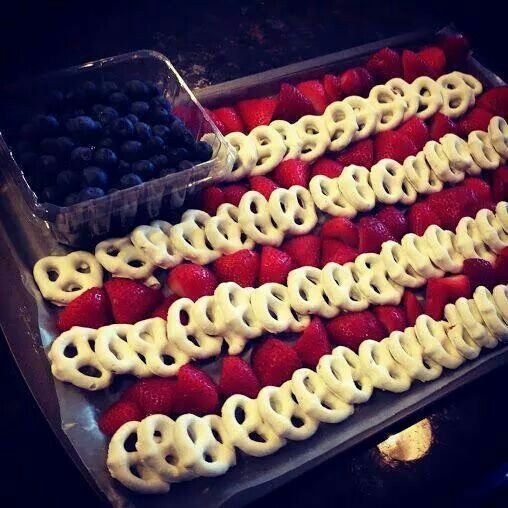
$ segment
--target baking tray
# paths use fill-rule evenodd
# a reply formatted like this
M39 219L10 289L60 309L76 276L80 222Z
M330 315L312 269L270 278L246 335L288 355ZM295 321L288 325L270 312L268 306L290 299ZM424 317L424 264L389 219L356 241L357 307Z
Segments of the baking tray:
M96 413L113 400L128 380L118 378L106 393L87 393L53 379L44 348L54 338L53 320L33 281L32 266L42 256L65 251L55 241L46 225L31 213L14 182L9 176L0 171L0 264L2 287L0 323L14 358L29 388L51 427L84 476L98 493L116 507L135 506L144 508L204 506L210 507L243 505L265 494L337 454L387 429L392 425L416 413L459 387L508 362L508 345L484 353L477 359L427 384L415 383L408 392L401 394L384 393L376 391L369 402L356 408L355 414L338 425L321 425L314 437L302 442L293 442L269 457L255 458L239 454L238 465L219 478L202 478L172 486L170 493L162 496L140 496L128 491L111 479L105 467L106 441L96 426ZM403 35L203 89L198 92L199 99L208 107L234 102L236 98L262 95L273 92L280 81L311 78L330 71L337 72L364 59L366 55L384 46L403 47L417 46L433 39L437 31L424 31ZM469 59L467 70L481 78L485 85L500 85L504 82L474 59Z

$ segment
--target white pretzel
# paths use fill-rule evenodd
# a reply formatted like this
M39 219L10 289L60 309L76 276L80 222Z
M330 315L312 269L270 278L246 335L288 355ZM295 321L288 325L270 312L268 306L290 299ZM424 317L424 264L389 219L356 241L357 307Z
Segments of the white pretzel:
M493 300L498 312L498 316L505 322L503 323L508 323L508 293L506 285L497 285L492 292ZM498 337L501 341L506 342L507 337L506 335Z
M404 252L411 267L419 274L426 279L440 277L444 276L444 271L434 265L430 257L427 243L423 237L420 237L412 233L408 233L401 239L401 245Z
M495 211L496 217L499 221L501 225L503 230L508 233L508 202L504 201L501 201L497 203Z
M426 143L423 149L426 160L437 177L440 180L444 182L451 182L455 183L463 180L465 176L464 172L456 171L451 168L449 160L442 145L432 140Z
M376 85L371 90L368 97L369 100L374 106L378 112L375 130L377 132L381 132L394 129L396 127L402 122L406 108L406 102L401 96L395 93L389 85Z
M443 104L440 110L443 114L451 118L456 118L463 115L467 111L469 107L473 105L475 101L475 94L473 90L466 82L460 72L454 72L438 77L437 82L441 88L441 94L443 98Z
M443 96L441 87L433 80L425 75L418 77L412 82L411 87L417 95L418 99L418 105L416 115L419 118L426 120L432 116L442 107L443 101Z
M406 175L402 165L395 161L390 159L382 159L371 168L370 175L370 182L377 201L386 204L394 204L401 201L405 201L414 202L416 198L416 192L414 188L410 186L403 187L403 183ZM405 195L405 188L409 189L410 195Z
M456 249L454 243L455 234L450 231L444 230L434 224L428 227L423 235L427 248L427 252L433 264L445 272L455 273L459 273L462 269L464 259Z
M443 183L436 175L429 165L424 152L420 151L414 156L410 156L405 159L403 163L406 178L419 194L430 194L438 192L443 189Z
M350 96L341 101L351 107L354 113L357 126L357 130L353 133L353 141L356 141L364 139L370 136L375 130L378 120L378 112L368 99L357 96Z
M205 296L198 298L190 308L190 317L202 331L209 335L216 336L220 336L224 334L227 328L226 322L222 312L216 300L213 296Z
M283 160L294 159L300 156L303 143L298 134L294 125L283 120L275 120L270 123L270 127L276 130L282 137L286 148L286 152Z
M253 140L257 154L257 159L255 164L250 173L253 175L263 175L270 171L282 161L286 153L286 146L283 138L278 131L270 126L263 125L259 125L249 133L248 137Z
M386 84L391 90L395 94L401 97L405 103L403 121L406 121L418 112L419 104L419 96L414 87L401 78L391 78Z
M472 75L460 72L461 71L456 71L456 75L457 73L468 87L469 86L472 90L475 96L480 95L483 91L483 86L481 82L476 78Z
M314 160L324 154L330 143L330 137L324 117L312 115L305 115L296 122L295 127L298 135L302 141L302 145L300 159L307 162Z
M77 251L66 255L60 256L49 256L39 259L34 266L33 271L34 278L41 292L42 296L56 305L61 306L65 306L84 292L89 289L102 286L103 278L102 268L95 258L91 253L84 251Z
M413 269L403 248L400 244L394 241L387 241L382 244L380 256L386 269L389 278L401 286L415 288L421 287L425 283L426 279L420 275L417 271Z
M474 162L470 169L469 167L468 173L475 175L480 174L482 170L489 170L496 169L500 164L500 156L493 147L490 136L489 134L482 131L471 131L468 136L468 148Z
M375 206L376 198L375 194L369 182L369 170L361 166L354 165L350 165L345 167L341 174L337 179L338 185L342 194L351 205L358 211L369 211Z
M325 212L333 216L341 216L351 218L357 214L357 211L351 203L344 196L340 187L338 178L332 178L322 175L316 175L310 180L309 188L312 198L316 207Z
M105 269L116 277L123 277L143 281L147 286L156 288L160 287L160 283L157 278L153 276L156 265L146 256L144 252L133 245L129 237L104 240L97 245L95 251L95 257Z
M463 217L458 223L454 240L454 246L459 253L466 259L471 258L479 258L484 259L490 262L493 262L495 258L495 254L483 240L477 225L474 219L470 217Z
M484 243L488 245L490 249L496 253L498 253L508 246L508 234L504 229L502 224L495 213L488 209L483 209L478 211L475 220L479 233Z
M458 176L462 173L469 172L471 167L474 163L467 142L454 134L448 133L442 137L439 141L449 162L450 169L454 176L452 180L446 180L453 182L460 181L464 178Z
M330 138L330 144L328 149L332 151L340 151L349 145L358 129L358 125L356 119L356 115L351 106L347 103L343 101L336 101L327 106L324 113L324 117Z
M446 320L452 325L446 329L448 337L460 354L465 358L471 360L475 359L481 351L481 347L473 340L465 329L457 315L454 304L447 304L445 307L445 314Z
M481 317L487 328L496 340L506 341L508 337L508 327L506 317L498 307L492 294L484 287L482 286L476 288L473 294L473 300L478 310ZM506 301L506 292L498 290L496 297L503 296Z
M155 220L149 226L141 225L134 229L130 237L131 241L135 247L145 254L145 255L153 264L162 268L170 268L182 263L182 257L174 248L170 239L171 224L161 220Z
M488 134L494 148L499 155L504 159L508 159L508 125L507 121L503 118L499 116L495 116L490 120L488 128Z
M62 381L71 383L76 386L88 390L100 390L110 385L112 380L112 373L100 363L95 352L95 344L97 331L93 329L81 327L73 327L56 338L52 344L48 356L51 363L51 370L54 377Z
M251 173L256 164L258 157L256 146L253 139L240 132L233 132L226 135L225 138L232 146L237 154L231 171L227 178L228 181L233 181L241 179Z

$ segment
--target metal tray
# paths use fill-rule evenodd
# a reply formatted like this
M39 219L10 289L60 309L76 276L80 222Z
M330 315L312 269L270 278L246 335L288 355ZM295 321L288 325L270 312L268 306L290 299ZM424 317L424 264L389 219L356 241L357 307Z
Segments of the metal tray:
M48 422L79 469L97 492L115 506L135 506L143 508L205 506L210 507L243 505L285 483L327 459L384 430L489 371L508 362L508 345L483 353L479 358L445 374L437 380L426 384L416 383L408 392L401 394L376 392L368 403L357 407L355 414L341 424L321 426L313 437L303 442L293 442L270 457L256 458L239 455L238 465L219 478L203 478L172 486L170 493L163 496L142 496L129 492L111 479L105 467L106 442L96 425L96 413L114 399L127 380L118 379L107 392L90 394L53 380L44 348L55 335L51 308L43 302L32 278L32 266L39 257L64 250L54 240L47 226L32 214L11 177L0 171L0 264L2 287L0 323L12 353L27 384ZM230 103L237 98L271 93L280 81L302 79L341 69L360 61L368 54L384 46L416 46L433 39L436 31L407 34L214 86L198 92L199 99L207 106ZM480 77L485 85L503 85L502 80L473 59L469 60L468 71Z

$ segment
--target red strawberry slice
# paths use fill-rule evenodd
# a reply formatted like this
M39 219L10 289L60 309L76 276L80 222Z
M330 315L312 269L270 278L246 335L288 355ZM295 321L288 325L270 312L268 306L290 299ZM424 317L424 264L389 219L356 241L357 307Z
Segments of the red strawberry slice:
M439 226L444 226L439 216L428 202L422 201L411 206L408 213L409 230L413 233L420 236L423 235L429 225L436 224Z
M357 250L359 239L358 226L349 219L345 217L335 217L330 219L323 224L320 232L321 238L329 238L342 241L347 245Z
M460 185L453 188L446 189L434 194L428 196L426 200L438 216L444 228L454 230L462 217L467 216L474 216L478 210L478 202L476 196L472 190L464 185Z
M213 264L213 269L219 282L223 282L232 281L243 287L255 287L258 275L260 261L259 254L252 250L244 249L233 253L225 255L217 259Z
M286 381L290 379L294 371L302 367L302 363L295 350L290 346L284 342L273 337L269 337L254 348L251 357L251 362L253 370L260 382L261 386L279 386Z
M374 84L373 78L367 69L363 67L356 67L344 71L340 76L340 88L345 96L357 95L359 96L366 97Z
M478 206L480 209L485 208L494 208L493 198L492 194L491 189L488 183L480 178L473 177L469 177L463 181L463 185L471 189L475 195L478 202Z
M273 177L276 183L283 188L288 188L294 185L299 185L307 188L310 177L310 171L308 163L298 159L287 159L289 160L284 160L274 169Z
M406 314L402 306L385 305L383 306L377 306L373 308L374 313L385 329L387 335L394 331L403 331L407 326Z
M426 290L425 307L425 313L436 320L442 319L445 304L454 302L461 297L469 298L471 294L471 286L468 277L464 275L454 275L448 277L429 279Z
M152 311L162 302L163 296L161 291L148 287L140 282L129 279L116 277L106 282L104 286L110 300L113 316L116 323L121 323L132 324L147 318L151 315Z
M314 317L309 325L300 336L294 346L294 348L302 362L303 366L313 369L316 367L321 357L331 353L331 347L327 332L322 320L318 317Z
M311 166L311 170L310 179L317 175L323 175L332 178L338 177L341 173L343 169L343 165L333 160L326 157L321 157Z
M384 223L375 217L367 216L360 219L359 226L359 252L364 253L369 252L376 253L380 251L382 243L390 240L395 241L395 237L386 226Z
M67 305L59 314L57 320L57 327L60 332L68 330L74 326L78 326L92 328L98 328L113 323L113 317L111 307L108 296L105 290L101 288L91 288L84 292Z
M469 53L469 43L465 37L461 34L443 34L439 39L439 44L446 56L447 62L454 65L461 63L465 60Z
M172 413L176 396L176 388L177 382L175 378L167 378L153 377L138 380L126 390L121 399L121 400L131 402L137 405L145 417L151 414L164 414L168 415Z
M446 134L451 133L456 135L460 135L459 128L455 122L450 118L439 112L437 112L432 119L429 131L431 139L437 141Z
M242 197L248 190L247 186L240 184L231 184L224 186L222 190L224 194L225 202L233 204L234 206L238 206L240 201Z
M472 290L479 286L484 286L491 290L497 283L497 277L493 264L483 259L474 258L464 260L462 273L468 277Z
M248 99L240 101L236 104L236 107L248 132L260 125L268 125L272 119L274 111L277 105L277 101L275 98L264 98Z
M249 179L249 184L251 189L261 193L264 197L268 200L271 194L274 190L278 188L277 184L267 177L263 176L255 176L250 178Z
M205 108L206 111L215 125L222 134L227 134L225 125L223 123L217 115L211 110Z
M226 197L223 190L216 186L211 186L206 188L201 192L200 199L200 208L210 215L215 215L218 207L222 204L226 202Z
M261 251L258 284L261 285L270 282L274 282L284 284L286 283L288 272L294 268L294 262L290 255L283 251L270 246L263 246Z
M494 201L496 202L508 200L508 166L500 166L494 173L492 183L492 193Z
M281 86L278 98L278 103L273 114L273 119L281 119L286 120L289 122L294 122L305 115L314 114L314 108L310 100L301 93L298 89L291 85L284 82Z
M416 116L414 116L406 122L400 127L395 131L405 135L414 142L417 150L421 150L429 139L429 131L424 121Z
M219 388L223 397L226 398L235 394L241 394L251 398L255 398L260 390L260 384L254 372L249 364L244 360L237 356L226 356L223 360L219 383Z
M151 317L159 317L167 321L167 316L169 308L178 298L177 295L170 295L163 300L161 304L156 307L152 312Z
M424 76L431 76L433 73L432 68L425 62L421 56L414 52L409 50L403 50L402 55L403 77L407 82L412 83L417 77Z
M487 131L489 123L491 119L494 115L493 113L480 107L476 106L462 117L458 124L458 128L461 135L465 137L471 132L477 130Z
M366 64L366 68L374 77L378 83L384 83L393 78L402 76L402 63L399 54L391 48L386 47L381 49L369 57Z
M339 154L336 161L344 166L353 164L369 168L373 165L374 159L374 142L370 139L366 139L357 142L348 147Z
M323 266L330 262L342 264L355 260L359 253L357 249L351 247L341 241L329 238L324 238L322 242L321 265Z
M318 236L310 234L292 238L284 242L281 248L293 259L294 265L295 267L308 266L320 267L320 257L321 241Z
M384 223L384 224L396 239L398 242L409 230L409 222L403 211L393 206L387 206L375 215L377 219Z
M508 284L508 248L504 248L497 256L495 262L495 271L498 284Z
M323 78L323 86L327 95L328 103L340 100L344 96L340 87L340 81L339 77L331 74L326 74Z
M303 95L309 99L313 106L315 114L321 115L324 111L328 105L328 101L325 90L322 84L317 80L312 80L298 83L296 87Z
M435 79L444 73L446 68L446 57L444 51L440 48L436 46L429 46L419 51L418 54L423 61L428 65L432 72L429 76Z
M374 148L375 160L376 162L382 159L393 159L400 163L402 163L408 156L417 154L418 150L414 142L408 137L400 132L392 131L384 131L376 135L374 141Z
M508 86L502 86L493 88L487 91L479 97L477 104L479 107L504 118L508 118Z
M212 271L205 267L191 263L185 263L175 266L169 273L167 279L167 285L171 291L181 297L185 297L194 300L206 295L212 295L218 284L217 278Z
M222 123L224 130L220 130L223 134L227 134L231 132L243 132L245 129L242 121L237 111L232 107L223 107L212 110L212 114Z
M131 421L138 421L142 420L144 416L141 410L132 402L124 401L120 400L109 407L101 414L98 422L98 426L102 433L111 438L119 428L124 424Z
M372 312L365 310L365 311L341 314L329 321L326 326L330 338L333 343L351 348L352 350L357 351L360 344L366 339L381 340L387 335L382 324Z
M414 326L417 317L423 313L423 309L421 304L414 293L406 289L402 298L402 305L403 305L408 326Z

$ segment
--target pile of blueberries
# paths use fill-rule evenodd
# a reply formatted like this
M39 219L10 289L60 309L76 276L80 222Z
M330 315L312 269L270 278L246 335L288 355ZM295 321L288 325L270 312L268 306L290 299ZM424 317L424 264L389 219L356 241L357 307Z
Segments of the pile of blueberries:
M135 186L147 181L184 170L212 158L212 147L204 141L197 141L181 120L173 114L171 105L154 83L138 80L132 80L120 85L112 81L100 82L86 81L67 93L57 90L52 91L46 101L44 113L35 115L30 122L23 125L18 132L14 153L39 201L68 206L79 202L102 197L118 190Z

